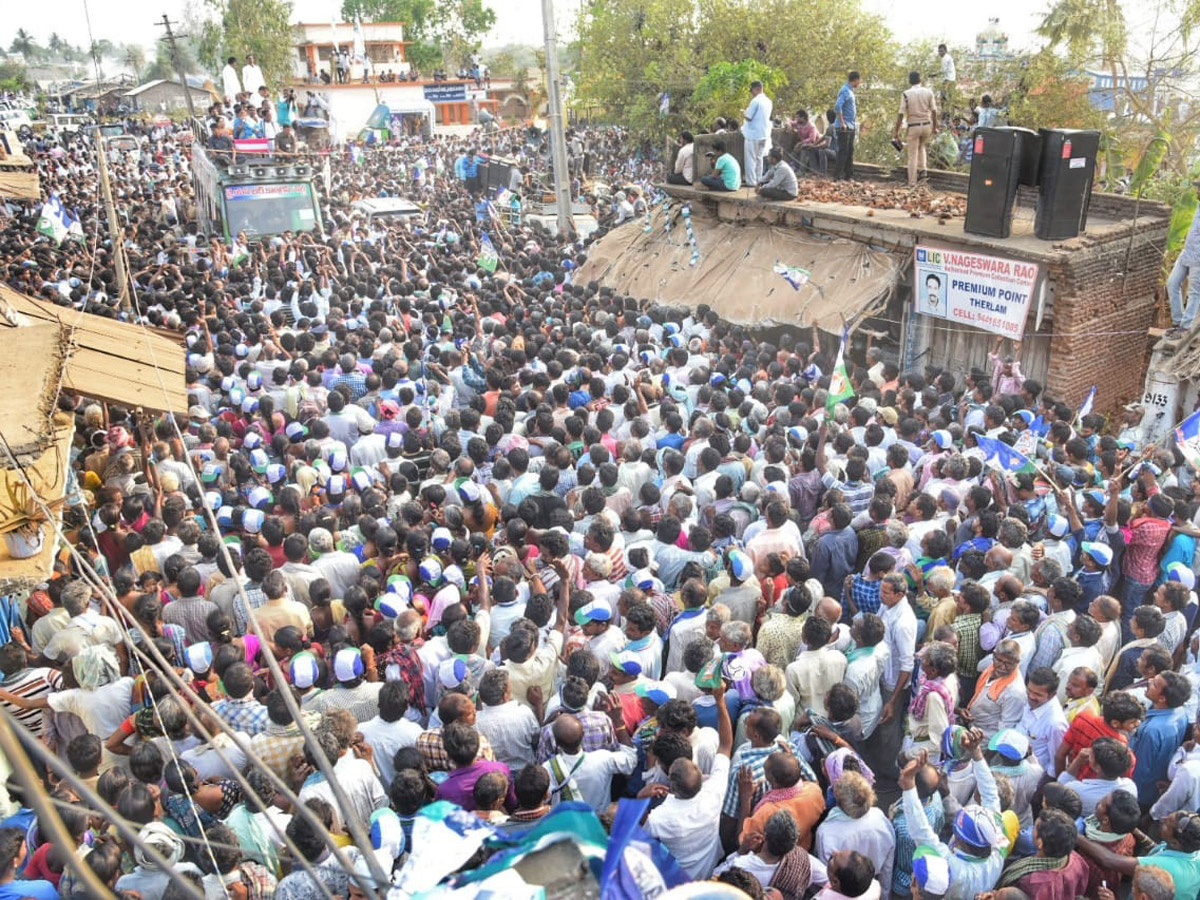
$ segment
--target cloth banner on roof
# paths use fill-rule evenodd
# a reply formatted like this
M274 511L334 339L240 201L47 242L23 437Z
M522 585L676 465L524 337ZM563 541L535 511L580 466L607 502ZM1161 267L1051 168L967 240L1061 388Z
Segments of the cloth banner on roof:
M646 298L664 306L693 307L701 298L726 321L758 327L817 327L840 338L844 320L853 323L883 307L898 278L898 260L891 254L848 239L815 236L758 222L720 222L693 205L689 217L694 236L705 252L696 267L689 266L691 251L679 203L654 204L651 234L635 226L613 229L591 245L586 259L572 278L577 283L598 282L612 287L617 293ZM796 291L773 268L780 259L812 273L809 282Z

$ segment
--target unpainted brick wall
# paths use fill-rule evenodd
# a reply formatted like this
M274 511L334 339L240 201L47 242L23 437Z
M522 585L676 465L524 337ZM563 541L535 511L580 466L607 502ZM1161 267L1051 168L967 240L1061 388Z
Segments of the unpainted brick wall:
M1050 365L1045 388L1053 395L1074 403L1074 398L1082 398L1093 384L1098 385L1097 410L1108 413L1142 393L1149 345L1147 331L1154 323L1157 308L1156 293L1162 277L1161 226L1137 226L1131 245L1128 235L1067 254L1064 262L1051 265L1050 276L1056 288Z

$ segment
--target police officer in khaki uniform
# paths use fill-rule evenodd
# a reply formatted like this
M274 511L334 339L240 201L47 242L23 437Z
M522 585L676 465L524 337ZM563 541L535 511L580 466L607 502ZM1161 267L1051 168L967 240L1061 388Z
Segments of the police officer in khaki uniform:
M938 110L935 96L932 90L922 84L920 74L914 71L909 74L910 88L902 93L900 107L894 130L894 137L898 142L902 125L906 123L908 184L915 187L919 176L923 180L927 175L927 144L937 131Z

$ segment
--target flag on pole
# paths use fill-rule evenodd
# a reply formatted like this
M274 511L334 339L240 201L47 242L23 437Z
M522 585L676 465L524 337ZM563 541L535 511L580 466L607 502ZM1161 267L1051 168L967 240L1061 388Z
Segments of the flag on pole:
M1189 416L1175 428L1175 436L1177 445L1187 461L1193 468L1200 469L1200 409Z
M1083 417L1089 415L1093 411L1097 389L1096 385L1093 385L1086 396L1077 413L1076 422L1081 421Z
M659 116L665 116L669 113L670 103L670 96L669 91L664 91L659 98Z
M480 267L491 273L495 273L499 260L498 253L486 232L481 235L481 246L480 253L477 259L477 263Z
M811 274L808 270L799 267L783 265L778 259L773 268L774 272L783 276L796 291L809 282Z
M1045 421L1043 417L1039 414L1031 422L1028 430L1032 432L1038 438L1044 438L1049 432L1049 426Z
M69 212L62 204L57 195L52 195L43 205L36 229L40 233L52 239L56 244L60 244L68 237L78 240L84 240L82 229L78 219Z
M844 354L848 336L848 329L844 329L832 374L826 404L827 413L831 416L836 405L854 396L854 392L849 379L844 359Z
M981 434L977 434L975 439L978 447L985 455L985 464L1009 473L1035 470L1034 465L1025 455L996 438Z

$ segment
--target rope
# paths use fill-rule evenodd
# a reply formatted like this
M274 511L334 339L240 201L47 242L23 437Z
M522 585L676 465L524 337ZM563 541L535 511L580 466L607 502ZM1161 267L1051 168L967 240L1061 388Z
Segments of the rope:
M192 704L199 704L203 702L179 675L151 641L146 644L150 654L131 641L127 628L122 628L124 637L136 656L155 667L166 679L165 683L171 696L178 701L191 726L202 736L211 741L211 735L192 710ZM134 624L138 624L118 600L105 580L66 538L56 518L49 516L54 524L57 538L65 544L88 581L101 591L107 606L117 614L117 621L126 620ZM248 756L248 760L265 774L279 792L285 795L293 805L296 812L326 838L326 842L337 856L338 849L330 836L326 835L324 826L300 800L285 782L260 761ZM269 824L302 867L310 874L329 900L335 900L298 848L272 818L268 817ZM230 771L248 797L256 796L253 788L219 747L212 748ZM24 468L17 464L5 439L0 434L0 445L32 490L32 485ZM220 716L214 716L220 730L234 738L234 732ZM38 496L37 501L48 516L49 512ZM172 679L180 685L179 691L171 684ZM157 701L151 693L151 700L157 710ZM204 840L208 844L207 835L201 827ZM346 864L348 859L339 858L339 863Z
M301 708L290 691L281 691L281 695L304 739L306 746L315 749L313 757L329 785L335 801L344 813L343 820L354 842L361 848L371 848L370 837L363 825L351 812L353 808L346 792L337 777L331 762L326 759L314 734L304 719ZM265 649L270 646L255 617L243 584L235 578L239 596L247 611L247 624ZM166 406L171 404L147 326L141 321L141 326L146 334L151 360ZM376 885L390 885L391 879L383 870L375 854L366 851L365 857ZM274 684L281 686L287 683L279 663L269 650L264 654ZM215 535L222 535L215 513L202 503L202 509ZM329 844L339 863L348 871L354 871L347 857L330 839ZM221 539L220 550L230 572L237 572L227 545ZM168 417L182 446L186 445L174 413ZM202 482L189 455L185 453L185 460L198 485ZM378 897L377 890L371 889L370 893Z

